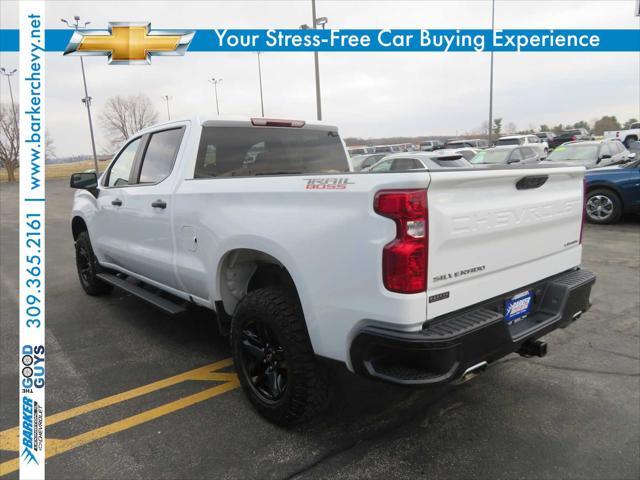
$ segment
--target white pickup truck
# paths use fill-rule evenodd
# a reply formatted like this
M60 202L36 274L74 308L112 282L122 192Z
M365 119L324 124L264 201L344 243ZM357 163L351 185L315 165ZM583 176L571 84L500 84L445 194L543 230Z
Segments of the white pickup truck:
M73 174L70 185L76 189L71 219L80 283L88 295L99 295L117 286L174 315L194 304L214 311L222 333L230 333L233 358L244 391L256 409L270 421L284 425L309 417L324 405L329 389L326 359L337 361L361 376L414 387L439 386L472 376L492 362L514 351L525 356L544 356L547 345L538 338L559 327L565 327L588 309L594 274L580 268L583 219L583 167L446 168L384 173L353 173L336 127L300 121L257 119L204 121L196 118L149 127L128 140L99 179L95 173Z
M629 129L624 130L612 131L608 131L604 132L604 138L614 138L619 140L629 149L632 142L640 140L640 122L636 122L631 124Z

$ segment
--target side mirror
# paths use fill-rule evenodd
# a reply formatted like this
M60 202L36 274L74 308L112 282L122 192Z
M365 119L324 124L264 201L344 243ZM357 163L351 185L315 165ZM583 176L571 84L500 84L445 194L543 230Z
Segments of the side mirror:
M93 192L97 189L98 183L97 178L97 174L94 172L84 172L80 173L75 173L71 175L70 182L70 187L76 189L81 189L88 190Z
M636 152L630 152L628 156L627 155L628 160L635 160L637 156Z

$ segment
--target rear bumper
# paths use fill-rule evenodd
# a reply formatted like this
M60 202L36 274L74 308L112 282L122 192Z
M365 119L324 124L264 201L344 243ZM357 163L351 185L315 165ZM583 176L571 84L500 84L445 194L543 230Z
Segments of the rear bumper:
M402 332L376 327L365 327L356 336L350 348L351 362L356 373L364 376L398 384L422 387L444 385L461 377L467 369L482 362L490 363L510 353L518 351L525 342L530 342L558 328L564 328L590 308L589 300L591 288L595 281L595 275L588 270L576 269L544 280L474 306L430 321L418 332ZM534 291L534 305L531 314L510 326L504 321L503 310L504 300L524 290Z

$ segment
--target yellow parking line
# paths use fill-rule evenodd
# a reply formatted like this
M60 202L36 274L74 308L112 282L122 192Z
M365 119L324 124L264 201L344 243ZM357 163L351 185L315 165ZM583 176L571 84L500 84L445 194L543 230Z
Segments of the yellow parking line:
M162 380L55 414L46 418L46 425L51 425L102 408L119 403L180 383L191 380L202 381L220 381L224 383L145 411L84 433L65 439L46 438L46 459L97 440L204 401L239 387L239 381L235 373L219 372L217 370L231 365L232 359L226 359L221 361L202 367ZM0 432L0 449L18 452L18 426L10 429ZM0 477L18 470L19 465L19 458L0 463Z

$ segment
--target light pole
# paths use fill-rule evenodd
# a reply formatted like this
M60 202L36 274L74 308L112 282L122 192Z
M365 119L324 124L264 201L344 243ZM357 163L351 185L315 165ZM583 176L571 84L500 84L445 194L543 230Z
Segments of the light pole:
M82 74L85 96L81 100L85 105L87 109L88 119L89 124L92 148L94 163L96 173L98 175L99 171L95 142L90 106L92 98L88 94L87 85L82 55L80 59ZM74 24L64 19L60 21L64 23L70 28L77 30L79 29L80 16L74 16ZM92 22L87 21L83 23L82 29Z
M208 81L214 85L215 98L216 104L217 115L219 116L220 115L218 98L217 85L222 82L222 78L212 78L208 80Z
M316 92L317 114L317 119L322 120L321 92L320 87L319 60L318 52L317 49L314 53L315 75ZM313 28L316 29L319 25L324 30L328 21L327 17L316 17L316 9L315 0L312 0L312 17L313 21L312 23L313 27L310 27L306 24L300 26L301 29L306 30Z
M173 98L172 97L168 95L163 95L161 98L166 101L166 105L167 111L168 120L171 120L170 113L169 104L169 100Z
M18 129L18 118L16 114L14 98L12 92L11 79L10 77L17 72L17 69L13 69L12 71L8 72L4 67L0 67L0 74L6 76L8 82L11 102L11 105L15 123L16 123L16 132Z
M492 49L490 53L490 87L489 110L489 115L488 138L489 146L492 147L492 134L493 126L492 128L493 116L493 79L494 61L494 57L493 44ZM491 30L492 34L492 45L493 43L494 28L495 14L495 0L492 0L492 26Z
M263 118L265 115L264 111L263 92L262 82L261 69L261 62L260 58L261 52L258 51L257 54L258 67L259 81L260 96L261 110L261 114Z

